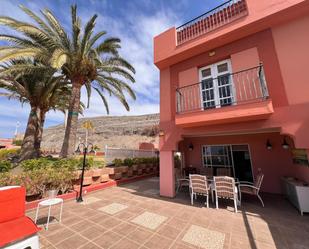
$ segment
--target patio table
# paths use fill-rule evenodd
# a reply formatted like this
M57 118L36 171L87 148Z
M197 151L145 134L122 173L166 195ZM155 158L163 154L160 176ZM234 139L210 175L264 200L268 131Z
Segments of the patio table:
M50 219L51 207L58 204L62 204L61 205L60 209L59 222L61 222L62 213L63 205L63 199L59 198L50 198L52 199L47 199L40 202L39 203L37 207L35 219L35 223L37 222L39 211L40 206L47 206L49 207L48 212L47 222L46 226L46 230L48 230L49 221Z

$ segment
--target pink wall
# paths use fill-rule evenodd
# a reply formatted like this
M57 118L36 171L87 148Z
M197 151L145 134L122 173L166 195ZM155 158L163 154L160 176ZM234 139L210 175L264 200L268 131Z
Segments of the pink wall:
M283 78L284 85L287 94L288 100L291 105L295 104L308 103L309 101L308 78L308 65L309 51L308 47L309 41L309 34L308 30L309 24L309 15L300 19L297 19L283 25L272 28L272 33L274 38L274 42Z
M274 44L271 30L265 30L232 43L225 46L214 49L215 55L210 57L208 52L202 53L189 59L171 66L170 70L171 74L171 83L174 88L179 87L181 82L183 86L186 79L183 75L183 73L190 69L190 76L197 75L193 78L198 80L198 69L204 66L210 65L225 59L231 58L233 71L237 71L247 69L253 66L258 66L260 62L263 62L269 93L272 99L274 107L287 105L287 99L280 70L280 68ZM196 69L195 73L191 72Z
M199 168L202 164L202 159L201 155L202 151L202 145L225 144L249 144L254 175L256 175L259 167L265 175L261 191L273 193L281 193L280 178L283 176L291 176L308 181L309 183L309 167L298 165L293 165L291 154L291 150L284 150L281 146L284 137L277 133L259 133L261 134L241 135L221 136L185 138L183 146L185 148L185 152L186 166L192 165ZM266 150L266 142L268 138L273 146L273 150ZM187 149L191 141L194 146L194 151L188 151ZM288 143L292 145L292 140L288 139Z
M245 17L239 19L213 31L200 36L197 38L176 47L176 29L173 27L155 37L154 40L154 63L161 69L207 51L243 38L247 36L266 29L272 26L307 14L309 9L309 2L306 0L295 0L291 1L275 0L246 0L249 14Z

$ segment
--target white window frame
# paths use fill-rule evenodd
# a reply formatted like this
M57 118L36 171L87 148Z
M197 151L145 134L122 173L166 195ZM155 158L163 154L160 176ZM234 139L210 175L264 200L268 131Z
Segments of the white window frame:
M203 80L211 79L212 77L213 81L213 88L208 88L214 90L214 100L215 104L214 108L220 108L222 107L220 101L220 100L224 98L220 98L219 94L219 90L220 86L218 84L218 77L219 77L228 73L228 74L232 74L232 70L231 61L230 59L226 59L207 66L203 67L199 69L199 79L201 83ZM233 81L233 77L229 77L230 83L230 91L231 95L225 98L230 98L232 99L232 101L231 105L234 105L236 102L235 93L235 89ZM222 73L218 73L217 66L223 64L227 62L228 69L229 70ZM200 89L201 97L200 95L201 103L201 109L204 110L204 103L207 102L211 102L209 101L204 101L203 98L203 92L206 91L202 89L202 83L200 85ZM209 77L203 77L202 75L202 71L210 68L211 72L211 76Z

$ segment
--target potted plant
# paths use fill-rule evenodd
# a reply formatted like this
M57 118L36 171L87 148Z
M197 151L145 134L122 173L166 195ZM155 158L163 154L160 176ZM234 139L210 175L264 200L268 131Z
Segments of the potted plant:
M125 158L127 159L123 159L125 160L123 161L126 166L128 166L127 176L130 177L134 176L133 175L133 166L132 168L133 164L133 160L130 158Z
M147 168L146 163L147 159L145 158L140 158L140 169L142 169L142 173L145 173L146 171L146 166Z
M133 166L132 164L132 169L135 175L136 174L137 174L139 166L139 162L138 158L133 158L132 160Z
M122 164L122 160L120 159L115 158L113 161L114 166L112 167L111 168L110 177L115 180L118 180L122 178L122 167L121 169Z
M138 167L137 171L137 175L142 175L143 173L142 158L136 158L136 161L138 166L137 169Z

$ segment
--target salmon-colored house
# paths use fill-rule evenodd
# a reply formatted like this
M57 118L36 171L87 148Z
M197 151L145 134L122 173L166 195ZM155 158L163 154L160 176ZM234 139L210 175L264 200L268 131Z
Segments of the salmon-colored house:
M309 152L309 1L303 0L284 1L280 0L231 0L177 28L172 27L154 38L154 62L160 71L160 191L162 196L175 197L175 185L174 152L181 152L183 167L201 168L210 166L215 172L220 167L230 168L234 176L241 180L253 181L259 170L265 174L261 191L273 193L281 193L280 180L282 176L291 176L309 182L309 168L306 162ZM301 163L295 155L300 153L304 159Z

